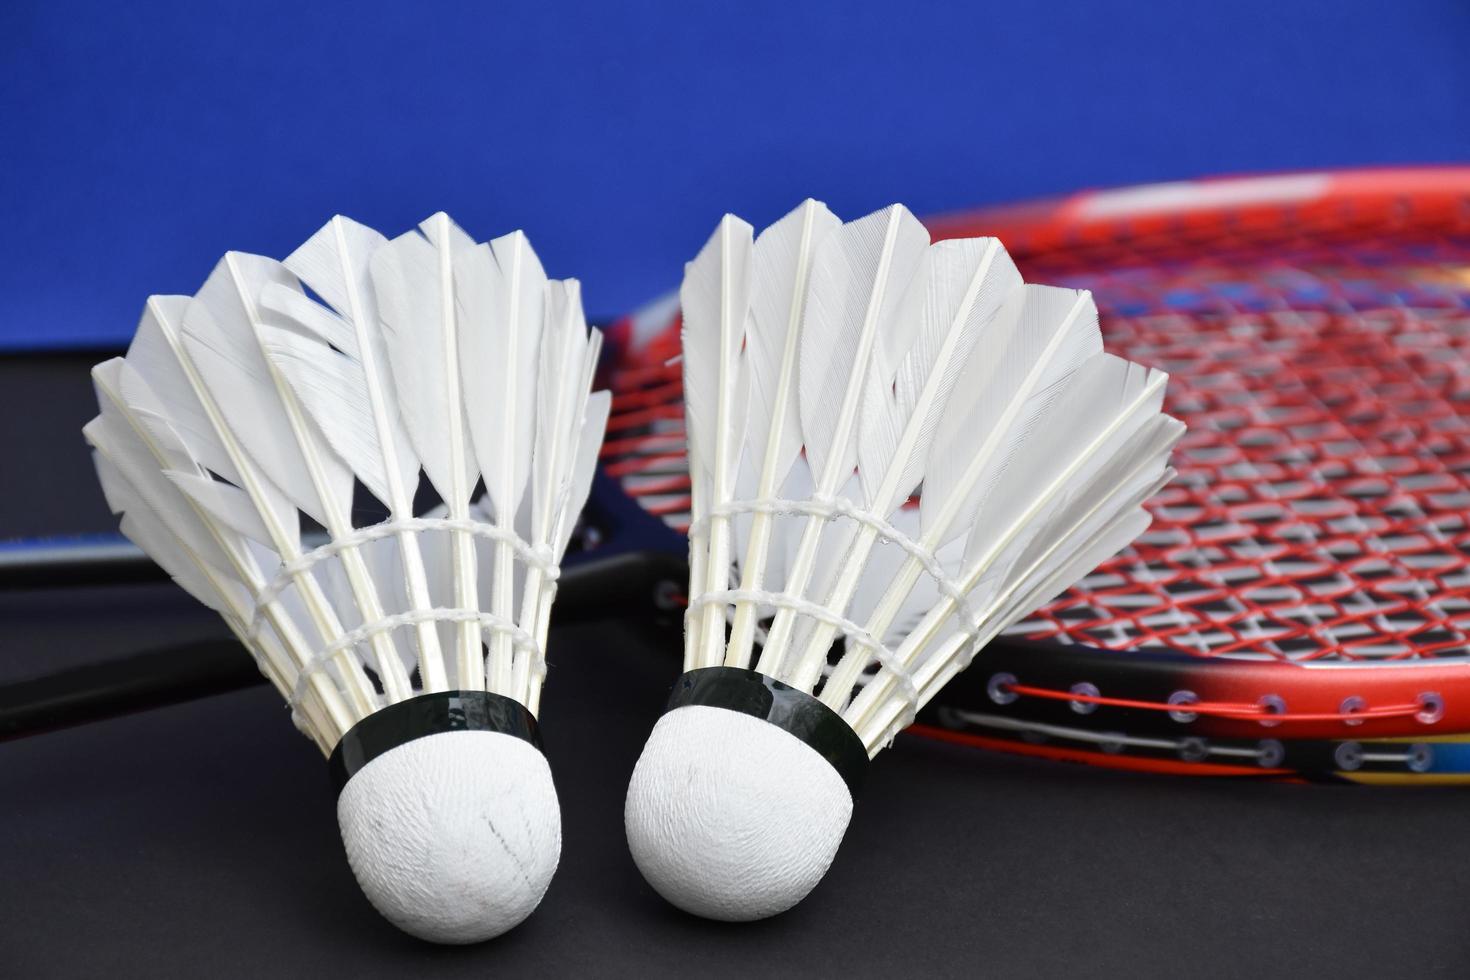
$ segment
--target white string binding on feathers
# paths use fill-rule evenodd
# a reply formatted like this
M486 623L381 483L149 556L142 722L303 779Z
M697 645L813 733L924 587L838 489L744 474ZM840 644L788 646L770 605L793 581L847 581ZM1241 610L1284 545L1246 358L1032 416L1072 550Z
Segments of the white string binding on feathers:
M918 698L918 691L911 672L897 661L892 651L856 623L832 612L825 607L801 598L780 593L761 590L730 589L719 592L705 593L689 604L685 619L698 619L698 615L706 607L737 603L757 604L790 611L795 614L832 627L841 633L852 644L868 652L882 668L891 672L897 678L904 701L910 705ZM906 716L911 722L912 714L911 709Z
M383 618L350 631L318 651L302 666L300 674L288 700L288 706L295 710L304 694L310 675L324 668L330 659L338 653L357 646L377 635L388 633L403 626L439 622L476 624L482 631L507 637L517 649L544 663L543 652L532 635L512 621L472 609L450 609L436 608L414 610Z
M507 546L521 563L538 571L549 580L555 581L560 575L556 557L547 544L530 545L511 531L470 519L458 519L420 517L387 521L357 529L342 539L329 541L280 566L275 576L257 595L256 602L263 605L273 600L292 585L298 575L311 571L319 562L338 556L342 551L397 535L401 541L405 533L442 530L464 533ZM257 634L262 623L262 613L258 611L249 624L248 633L253 636Z
M815 517L827 522L845 518L873 530L881 543L892 544L919 562L942 596L953 600L963 635L973 642L981 633L982 621L968 603L961 585L946 572L936 554L885 519L852 504L844 498L815 496L804 500L770 499L727 502L690 525L689 535L699 535L711 516L732 517L739 514ZM850 644L868 653L881 669L889 672L899 683L902 711L900 729L912 723L920 696L909 667L898 660L895 650L881 642L862 626L813 601L779 592L736 589L702 594L688 605L690 611L721 605L767 606L831 626Z

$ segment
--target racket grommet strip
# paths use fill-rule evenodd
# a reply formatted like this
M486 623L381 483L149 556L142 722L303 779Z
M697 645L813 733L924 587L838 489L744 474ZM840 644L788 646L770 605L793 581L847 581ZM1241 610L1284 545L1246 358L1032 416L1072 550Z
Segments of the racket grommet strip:
M1350 772L1358 770L1364 763L1364 752L1360 742L1348 741L1339 744L1334 751L1334 762L1340 770Z
M992 675L987 684L987 694L991 701L998 705L1009 705L1018 700L1020 695L1012 689L1017 682L1016 676L1006 671Z
M1263 727L1275 727L1281 724L1281 720L1273 720L1270 716L1285 714L1287 709L1286 701L1280 696L1275 694L1267 694L1260 698L1257 703L1264 715L1258 720Z
M1174 705L1187 705L1196 704L1201 700L1195 692L1187 690L1177 690L1170 694L1167 704ZM1199 716L1196 712L1180 710L1170 710L1169 717L1176 722L1186 724L1196 721Z
M1433 748L1427 743L1414 743L1409 747L1406 764L1411 771L1418 773L1425 773L1432 769L1434 761Z
M1070 690L1072 694L1079 695L1085 698L1097 698L1101 695L1098 687L1090 682L1080 682L1071 686ZM1077 714L1085 715L1093 713L1099 705L1095 702L1082 700L1074 700L1069 702L1070 709Z
M1285 747L1281 741L1274 739L1264 739L1259 742L1257 748L1257 764L1263 768L1272 769L1280 767L1285 759Z
M1178 743L1178 752L1181 759L1188 762L1203 762L1209 755L1209 745L1205 739L1191 736L1183 739Z
M1367 701L1362 697L1355 694L1342 700L1339 709L1340 714L1348 715L1362 713L1367 707ZM1343 718L1343 724L1350 726L1359 726L1363 724L1364 718Z
M1418 696L1417 701L1421 709L1415 716L1417 720L1424 724L1435 724L1443 718L1445 710L1444 700L1441 695L1435 692L1424 692Z

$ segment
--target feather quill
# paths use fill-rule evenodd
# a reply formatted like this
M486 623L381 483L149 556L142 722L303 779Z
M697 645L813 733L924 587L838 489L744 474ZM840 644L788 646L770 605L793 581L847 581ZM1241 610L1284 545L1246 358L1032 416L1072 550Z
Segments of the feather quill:
M799 407L805 450L820 495L831 496L845 482L858 462L857 425L862 395L874 375L890 378L913 335L912 325L903 323L911 307L912 294L908 287L924 261L930 237L922 224L900 205L895 205L843 226L826 237L816 255L803 318L799 352ZM825 521L816 517L807 520L787 581L787 590L801 596L809 584ZM789 609L777 612L757 669L778 677L793 624Z
M744 406L748 381L744 363L744 339L750 299L749 276L753 245L751 225L727 214L700 253L687 267L681 293L686 404L692 467L700 468L703 500L712 511L732 500L745 433ZM705 580L695 583L691 600L707 592L717 592L728 588L731 554L728 518L717 512L708 514L704 536L709 550L703 569ZM724 622L723 606L714 604L690 624L691 641L713 665L723 654Z
M533 443L536 436L536 404L534 383L544 322L546 276L524 233L516 231L489 244L463 249L455 256L456 290L463 329L460 334L464 391L472 442L498 527L511 533L529 477ZM490 611L503 620L513 619L514 551L508 541L496 542ZM489 660L492 687L498 691L511 682L513 667L509 636L498 632L491 636Z
M404 427L370 279L370 256L387 242L377 231L338 215L286 259L283 265L327 304L314 302L300 290L272 281L258 297L265 321L260 328L265 353L291 385L306 412L326 440L373 496L386 505L393 520L411 519L420 464ZM430 608L426 574L415 534L405 530L398 535L402 574L372 580L387 583L401 578L410 608ZM424 692L447 689L435 625L425 621L415 627L419 670Z
M924 475L924 467L954 389L982 338L986 338L1006 298L1021 286L1021 277L996 239L973 239L931 245L925 265L909 290L914 296L901 312L917 323L912 349L897 368L894 383L883 380L865 389L860 431L859 466L868 512L885 518L906 501ZM862 527L841 563L842 574L824 599L829 609L846 610L878 534L872 524ZM802 669L792 675L794 685L812 685L836 630L819 624L808 643ZM843 659L823 692L830 698L854 681L862 665L861 652L855 648Z
M823 203L809 199L758 236L753 245L750 310L746 346L750 396L746 448L746 470L755 469L755 499L769 499L776 495L800 454L802 438L797 392L797 360L802 320L814 256L823 241L842 223ZM770 554L773 515L759 512L750 517L745 547L741 548L741 590L757 591L769 584L763 581ZM756 609L752 602L737 603L725 663L732 666L748 667L753 643Z
M219 613L231 630L244 642L247 638L245 619L249 611L249 601L238 585L205 563L174 536L174 526L168 517L155 511L113 465L106 450L95 448L94 462L104 493L115 513L121 515L120 528L124 535L153 557L177 584L205 605ZM273 636L262 634L254 645L258 647L257 664L262 673L282 692L289 692L290 667L285 653ZM307 722L298 726L315 741L324 754L331 751L330 738L335 721L329 721L319 700L310 691L301 706Z
M353 471L328 445L287 382L266 354L258 298L266 288L295 285L294 277L280 263L261 257L232 252L224 257L186 310L183 323L184 345L246 451L299 508L325 527L336 540L351 534ZM390 635L376 632L368 641L387 696L396 701L409 696L410 680ZM347 547L341 551L342 566L350 583L352 598L365 622L382 619L381 605L358 547Z
M370 261L371 274L405 429L427 476L445 504L450 519L467 520L478 473L463 406L460 335L462 326L456 300L455 255L474 249L473 241L441 211L422 222L419 232L408 232L375 251ZM475 541L467 531L454 531L450 543L455 607L478 611ZM462 621L455 630L456 682L461 689L484 690L485 676L479 623Z
M1095 309L1088 293L1037 286L1027 286L1012 294L1014 318L1005 317L1004 322L1013 325L1000 356L993 364L972 360L984 379L975 384L958 386L934 439L921 502L922 547L933 552L970 525L982 502L1049 407L1066 389L1067 383L1087 359L1102 350ZM918 558L909 559L895 578L887 594L865 626L872 633L884 633L924 570ZM843 694L835 688L823 692L830 705Z
M186 350L183 322L194 301L189 297L151 297L125 359L132 370L120 373L120 395L136 419L158 439L167 439L165 428L175 431L199 466L230 483L230 487L209 500L237 518L236 523L245 534L253 532L285 563L301 556L299 519L296 510L240 443L202 374ZM292 575L305 610L324 645L341 636L341 625L322 592L309 575ZM351 709L359 714L376 710L377 698L361 666L345 653L335 659ZM258 519L253 524L234 513L241 508L234 488L246 496ZM182 486L187 482L217 484L188 472L171 471L169 476Z
M1017 575L1008 568L1026 562L1022 555L1040 536L1047 547L1068 536L1072 522L1065 510L1074 501L1093 509L1120 497L1119 485L1145 483L1152 489L1167 472L1168 451L1182 432L1182 424L1158 413L1167 376L1108 355L1096 355L1077 372L1068 391L1054 403L1046 433L1037 448L1037 457L1049 463L1044 474L1023 474L1003 500L1005 508L983 534L990 547L977 557L972 543L968 544L958 587L985 622L989 636L1004 626L995 624L995 596L1000 589L1015 593ZM954 654L959 648L953 640L937 654L925 654L957 607L951 598L942 597L897 649L895 657L901 664L928 663ZM845 715L854 726L870 725L873 708L891 689L892 677L883 672L853 700Z
M244 539L231 535L225 526L203 519L206 512L181 491L175 479L203 472L162 412L156 397L128 360L117 358L94 367L93 376L101 414L82 431L94 450L104 492L114 512L124 515L123 532L147 551L189 592L219 612L245 641L245 624L255 610L251 596L265 585L261 565ZM261 667L284 691L292 667L305 661L310 653L290 617L285 615L279 601L268 601L262 611L279 641L263 630L257 635L265 661ZM352 716L336 690L318 675L308 687L302 707L312 719L312 735L319 740L346 730Z

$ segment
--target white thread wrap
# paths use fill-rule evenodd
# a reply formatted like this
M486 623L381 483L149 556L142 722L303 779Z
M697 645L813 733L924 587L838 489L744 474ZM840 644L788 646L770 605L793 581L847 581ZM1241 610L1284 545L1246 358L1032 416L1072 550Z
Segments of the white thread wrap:
M689 540L704 540L712 517L727 518L743 514L817 517L829 523L842 518L873 529L881 542L891 542L921 564L924 573L935 583L940 593L953 603L963 632L969 637L969 657L973 655L981 624L959 585L946 572L935 554L882 517L843 498L817 494L802 500L767 498L730 502L714 507L689 525ZM761 590L730 589L692 596L685 618L711 604L748 602L785 609L820 622L841 632L846 641L867 650L880 667L893 675L905 708L890 734L912 723L917 709L918 693L909 667L898 662L895 652L859 624L826 607L801 597Z
M244 632L251 641L256 641L265 623L266 610L299 576L310 573L317 565L349 549L399 534L432 531L462 532L497 543L507 543L524 566L538 570L552 588L561 574L549 545L532 546L513 533L474 519L414 517L371 525L317 547L288 562L283 562L270 582L255 596L255 610ZM541 677L545 672L544 654L535 637L514 622L479 610L437 607L397 613L357 627L336 638L302 665L288 703L295 717L312 673L321 670L332 658L385 632L426 622L475 622L485 631L509 636L514 650L532 656L532 669Z

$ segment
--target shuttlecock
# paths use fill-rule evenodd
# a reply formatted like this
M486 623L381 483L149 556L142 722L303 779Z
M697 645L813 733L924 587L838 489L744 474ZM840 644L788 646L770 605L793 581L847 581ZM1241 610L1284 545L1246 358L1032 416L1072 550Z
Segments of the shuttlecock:
M1135 538L1150 521L1141 503L1170 478L1168 453L1184 427L1160 411L1167 376L1103 353L1095 309L1087 292L1025 284L998 240L938 241L901 205L844 225L820 203L808 201L752 240L751 226L729 215L686 271L682 289L685 395L693 497L685 669L634 770L624 811L630 850L645 878L672 904L710 918L745 921L779 913L801 900L825 874L849 823L855 788L867 763L987 640L1060 592Z
M518 924L539 904L560 857L560 813L535 721L545 669L543 651L560 560L589 489L608 406L606 393L588 394L601 338L587 332L576 281L548 281L523 233L478 245L441 213L395 241L338 216L284 261L229 252L194 297L152 296L127 355L98 365L93 373L102 413L85 428L105 493L125 532L194 596L220 613L291 705L296 723L329 757L346 855L368 898L392 923L421 938L457 944L490 938ZM325 544L303 539L303 516L326 532Z

